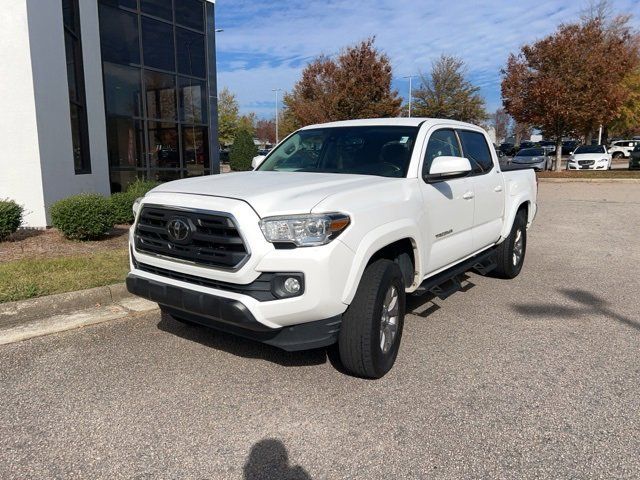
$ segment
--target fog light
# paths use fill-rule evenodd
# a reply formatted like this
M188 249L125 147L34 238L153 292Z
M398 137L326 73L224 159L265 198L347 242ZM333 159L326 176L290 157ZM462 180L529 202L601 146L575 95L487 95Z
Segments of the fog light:
M299 279L294 277L288 277L284 282L284 290L288 293L292 295L293 295L297 294L300 290L301 287Z

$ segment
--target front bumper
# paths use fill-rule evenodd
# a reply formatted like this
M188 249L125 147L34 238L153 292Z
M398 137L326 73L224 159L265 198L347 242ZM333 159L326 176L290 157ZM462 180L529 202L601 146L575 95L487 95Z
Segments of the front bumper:
M158 303L164 311L175 317L278 347L288 351L306 350L328 346L336 342L342 321L340 316L277 329L272 329L257 321L249 309L240 301L186 289L147 279L131 273L126 278L126 285L129 292Z
M597 162L593 164L589 165L581 165L575 162L569 162L567 166L568 170L606 170L610 167L608 163L601 162Z

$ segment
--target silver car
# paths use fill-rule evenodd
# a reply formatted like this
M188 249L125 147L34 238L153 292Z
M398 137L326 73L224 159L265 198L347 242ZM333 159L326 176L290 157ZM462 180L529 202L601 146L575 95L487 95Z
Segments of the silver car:
M537 171L541 171L549 169L551 166L551 159L547 155L545 149L541 148L526 148L518 151L516 155L510 162L514 164L527 165Z

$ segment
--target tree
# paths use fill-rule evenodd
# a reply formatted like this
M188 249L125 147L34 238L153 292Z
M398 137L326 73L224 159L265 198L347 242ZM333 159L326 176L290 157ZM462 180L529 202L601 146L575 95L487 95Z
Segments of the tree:
M485 103L479 92L479 87L473 85L465 78L466 68L463 60L453 56L441 55L437 60L433 62L431 72L429 76L421 74L420 87L414 92L413 115L427 117L453 119L477 124L483 122L488 116L485 110Z
M252 136L255 135L256 115L254 112L250 112L250 113L240 116L238 122L238 130L245 130L249 132Z
M255 146L252 133L245 129L239 129L237 132L230 150L230 154L229 156L231 169L235 171L244 171L251 170L251 163L253 158L259 154L256 146Z
M634 65L633 58L637 54L629 40L631 33L628 29L616 36L604 31L600 20L591 20L582 24L561 25L557 32L531 45L525 45L518 55L510 55L505 68L501 87L504 108L516 121L539 128L546 137L554 139L556 144L556 169L560 170L562 138L611 121L628 97L628 91L621 86L620 78Z
M257 138L262 141L272 144L274 144L276 140L276 136L275 119L262 119L257 121L256 126L255 133Z
M374 47L375 38L370 38L356 45L344 49L336 60L322 55L304 68L302 77L296 84L292 92L284 95L284 105L287 112L299 126L330 121L376 117L395 117L400 113L401 101L397 91L391 89L392 70L389 58Z
M640 134L640 67L630 73L622 79L622 85L629 91L629 96L618 112L616 116L608 126L608 133L616 136L629 137Z
M511 125L512 119L504 109L500 108L492 115L492 124L495 130L496 136L496 141L500 143L504 141L508 137Z
M232 143L239 125L239 107L235 96L226 86L218 93L218 138L220 146L225 146Z

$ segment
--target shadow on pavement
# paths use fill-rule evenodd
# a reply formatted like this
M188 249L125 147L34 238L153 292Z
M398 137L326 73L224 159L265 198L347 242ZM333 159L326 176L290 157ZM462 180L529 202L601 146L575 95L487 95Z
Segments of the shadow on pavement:
M565 297L579 304L579 306L570 306L540 303L532 304L520 304L513 306L518 313L528 316L549 317L558 317L582 315L594 313L600 314L615 320L622 324L640 331L640 323L617 313L610 308L609 303L605 299L585 290L575 289L564 289L560 291Z
M264 439L253 445L246 463L243 468L244 476L244 480L311 480L310 475L300 466L293 466L289 464L288 452L285 446L280 440L274 439Z
M289 352L261 343L202 326L184 324L174 319L169 315L162 313L161 318L156 327L165 332L170 333L185 339L241 357L263 359L284 366L291 367L320 365L327 362L327 349L320 349L297 352Z

